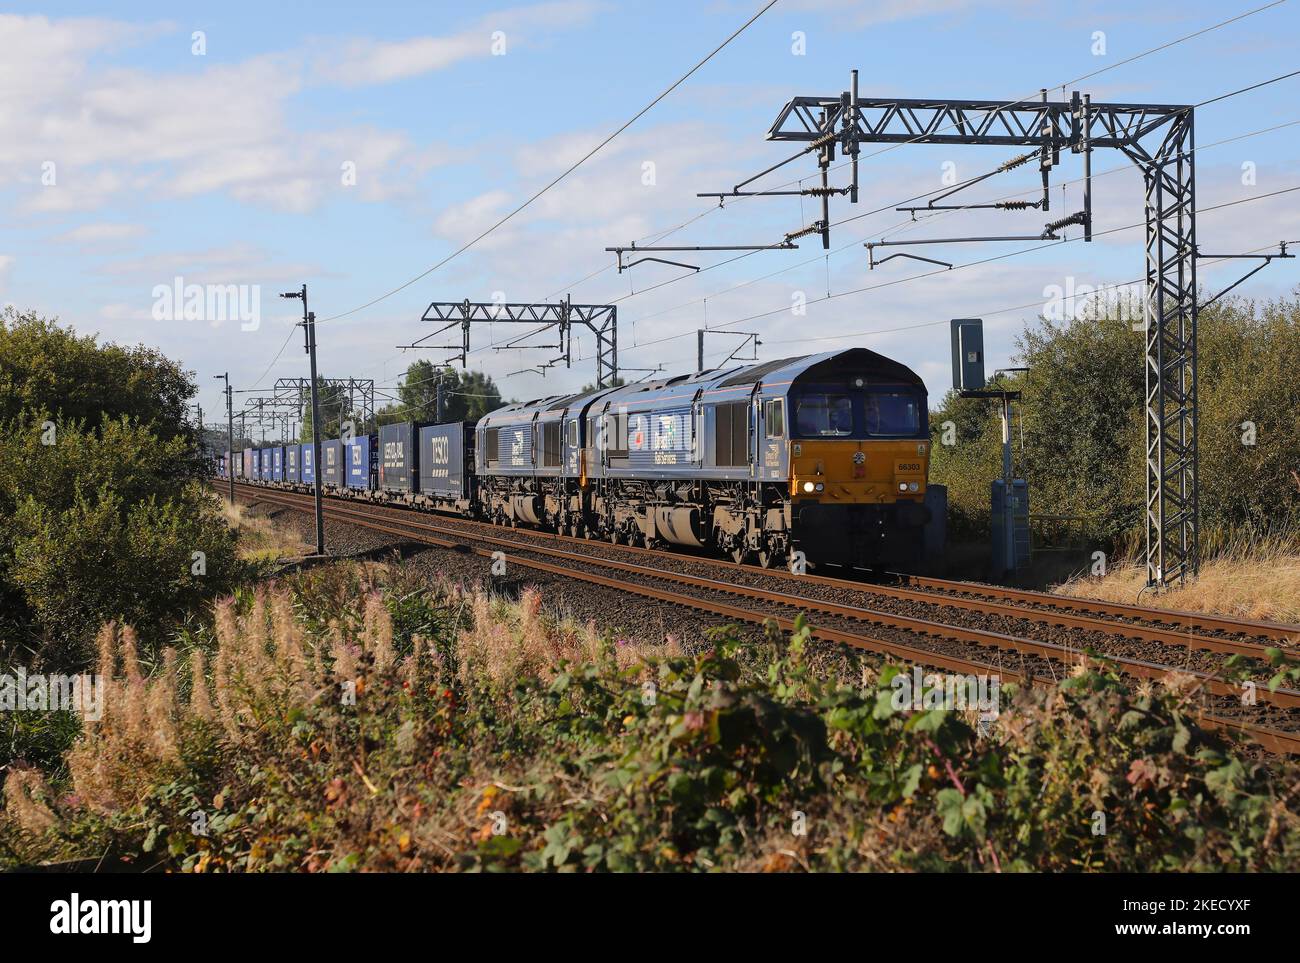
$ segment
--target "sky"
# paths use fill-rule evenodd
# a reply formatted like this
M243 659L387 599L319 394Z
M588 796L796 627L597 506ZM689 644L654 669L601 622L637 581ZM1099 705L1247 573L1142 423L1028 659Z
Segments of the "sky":
M753 332L760 360L862 345L905 362L923 376L935 401L951 384L948 319L983 316L990 369L1012 364L1016 336L1041 315L1054 292L1131 282L1143 273L1143 231L1133 228L1059 245L1007 242L894 248L958 265L951 272L902 257L870 269L864 241L969 235L1039 235L1046 220L1080 209L1080 158L1066 154L1052 175L1051 213L966 211L912 221L898 203L993 169L1020 151L1006 147L864 146L859 204L833 198L832 220L884 209L832 229L829 256L813 236L793 250L667 254L702 271L646 262L621 274L605 247L633 242L691 245L771 244L818 216L811 197L761 197L717 203L696 193L725 190L796 152L765 135L791 96L838 96L857 68L861 96L1019 100L1047 87L1053 100L1079 90L1098 102L1193 104L1299 69L1300 2L1290 0L1152 53L1145 53L1269 2L1044 3L1015 0L782 0L577 170L467 252L419 277L547 184L653 100L752 16L762 0L546 0L536 3L139 2L53 3L0 17L0 303L39 313L111 342L152 345L197 374L207 421L225 405L213 375L228 371L240 405L282 377L306 377L299 304L276 296L306 284L317 323L321 375L375 379L382 400L414 359L441 362L451 351L400 349L433 330L421 317L431 301L557 301L618 306L619 364L629 378L694 370L698 327L741 333L708 335L706 364L719 364ZM1300 238L1300 192L1262 197L1300 184L1300 76L1198 108L1196 115L1198 234L1203 253L1241 253ZM494 350L529 328L495 323L474 328L469 366L492 374L507 397L526 399L573 390L595 378L592 338L577 335L573 363L544 369L554 350ZM1142 222L1142 180L1117 151L1094 152L1094 222L1097 233ZM1032 163L963 192L965 202L1034 196L1038 171ZM1300 261L1276 262L1238 289L1256 299L1285 296L1300 284ZM241 296L246 312L230 319L182 309L187 286ZM815 183L816 161L807 155L755 183L771 189ZM1216 291L1253 265L1232 261L1201 266L1203 286Z

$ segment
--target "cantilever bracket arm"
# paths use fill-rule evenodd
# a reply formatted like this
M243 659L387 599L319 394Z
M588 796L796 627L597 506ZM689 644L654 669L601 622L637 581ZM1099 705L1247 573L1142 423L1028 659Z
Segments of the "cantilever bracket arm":
M635 245L606 247L605 251L616 253L619 273L645 260L662 260L654 257L639 259L633 262L624 264L623 254L651 252L695 252L784 250L797 249L797 245L793 244L788 239L776 244L750 245L714 245L660 246L639 247ZM665 260L663 263L675 264L686 269L694 266Z
M982 236L914 239L910 240L867 242L864 246L868 247L905 246L933 244L1017 241L1028 241L1050 239L1059 239L1042 235L1013 235L1011 236Z
M797 190L741 191L737 189L729 192L698 192L696 197L709 197L721 199L736 197L779 196L799 196L824 197L829 195L844 196L851 193L852 187L815 187Z
M622 261L622 257L620 253L619 260L618 272L621 273L641 263L648 262L655 262L670 266L674 266L697 272L700 271L700 267L682 262L656 257L643 257L625 264Z
M901 212L976 209L1006 209L1010 210L1036 208L1047 209L1047 197L1033 202L1010 202L1012 206L1007 207L1007 202L999 202L964 205L942 205L937 203L951 197L959 192L997 175L1017 168L1040 156L1037 152L1029 152L1010 159L992 171L970 178L931 198L926 207L908 206L895 208Z
M954 266L950 263L918 255L901 252L893 254L878 260L874 256L874 250L875 244L870 243L866 245L869 257L869 270L897 258L904 258L932 264L950 269Z
M1226 255L1203 254L1195 250L1195 256L1199 259L1213 259L1217 260L1232 259L1259 259L1261 263L1207 301L1197 305L1202 309L1209 306L1218 300L1270 264L1273 259L1294 259L1296 255L1288 253L1287 249L1290 242L1279 242L1279 253Z
M1080 211L1047 224L1040 235L982 236L935 238L927 238L893 241L883 240L864 244L868 249L872 267L885 261L875 261L872 253L876 247L963 243L1010 242L1026 241L1062 240L1056 232L1064 227L1077 224L1089 227L1090 217L1087 211ZM924 258L915 258L919 260L931 260Z

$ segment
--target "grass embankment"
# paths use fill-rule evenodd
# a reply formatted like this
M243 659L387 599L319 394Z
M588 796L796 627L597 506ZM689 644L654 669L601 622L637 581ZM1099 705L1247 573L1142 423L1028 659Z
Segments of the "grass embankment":
M1144 561L1127 561L1113 568L1103 577L1078 577L1056 588L1058 593L1080 597L1131 603L1140 597L1141 604L1162 608L1213 613L1248 619L1300 623L1300 540L1291 535L1287 538L1229 544L1203 563L1199 576L1185 585L1157 594L1143 591L1147 575Z
M1006 706L988 733L980 735L974 712L894 709L894 669L810 640L804 631L745 646L726 632L703 654L624 646L545 613L535 591L509 602L470 588L418 585L407 570L336 562L218 606L212 623L144 673L131 631L106 627L99 637L99 670L112 679L104 720L91 724L54 772L17 768L8 777L0 826L0 859L17 864L90 855L183 871L340 870L907 870L1294 870L1300 866L1300 770L1294 764L1249 762L1191 723L1192 697L1179 680L1132 694L1101 673L1082 670L1052 691L1003 693Z
M222 513L228 525L238 533L240 558L255 564L273 564L280 561L302 557L314 553L314 548L283 527L275 525L270 518L250 512L246 504L222 500Z

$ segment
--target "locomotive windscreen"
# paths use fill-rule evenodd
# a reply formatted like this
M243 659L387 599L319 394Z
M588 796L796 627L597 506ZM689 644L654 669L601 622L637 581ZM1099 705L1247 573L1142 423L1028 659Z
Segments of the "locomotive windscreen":
M925 432L924 415L924 396L909 387L860 387L844 385L807 385L793 393L793 426L796 437L805 438L836 438L917 437Z

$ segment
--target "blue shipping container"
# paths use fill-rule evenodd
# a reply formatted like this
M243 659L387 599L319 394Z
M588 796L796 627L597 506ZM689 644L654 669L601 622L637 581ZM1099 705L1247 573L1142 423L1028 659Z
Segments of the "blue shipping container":
M272 449L272 480L279 482L284 480L284 452L285 450L283 446L277 446Z
M333 439L322 442L321 463L321 481L323 485L339 488L343 487L344 483L342 444L341 440Z
M465 424L457 423L420 427L419 432L419 491L438 497L461 498L465 493Z
M378 487L385 491L413 492L418 490L419 477L416 468L418 457L417 425L413 421L381 426L379 430L378 477Z
M300 480L303 484L314 485L315 481L314 460L314 445L309 443L300 445Z
M346 457L346 487L373 491L372 455L374 447L368 434L355 437L353 441L344 445Z

